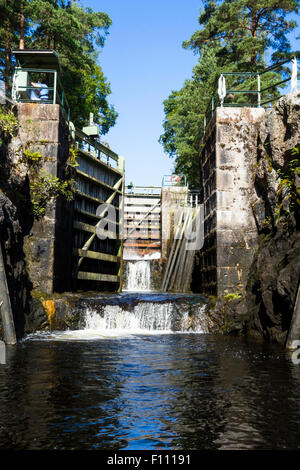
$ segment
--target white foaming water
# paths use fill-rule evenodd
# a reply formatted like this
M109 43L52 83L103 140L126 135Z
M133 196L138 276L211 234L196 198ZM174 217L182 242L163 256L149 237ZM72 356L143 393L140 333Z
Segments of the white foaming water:
M126 290L132 292L146 292L151 290L150 260L146 259L141 259L139 260L131 261L127 260L127 267L126 271L127 277L127 281Z
M123 256L123 260L151 260L160 259L161 257L161 256L160 252L156 252L148 254L141 256L136 253L133 254L133 253L126 254L126 251Z
M130 333L153 332L171 332L171 326L172 304L168 303L161 304L147 303L139 303L131 311L125 310L116 305L108 305L105 307L103 316L94 311L87 310L85 314L85 328L88 330L122 331Z
M197 324L191 325L191 319L187 310L180 310L180 315L175 305L170 302L163 303L141 302L129 310L123 309L118 305L105 305L101 313L89 308L85 310L83 319L84 323L84 328L79 330L45 333L34 335L36 339L55 340L91 340L138 335L149 335L183 333L202 333L204 332L201 326L201 313L204 312L205 306L199 307L199 312L197 318Z

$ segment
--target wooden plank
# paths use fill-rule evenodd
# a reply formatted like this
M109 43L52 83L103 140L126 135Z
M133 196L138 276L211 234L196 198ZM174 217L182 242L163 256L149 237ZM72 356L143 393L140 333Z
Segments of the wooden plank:
M105 230L100 229L93 225L92 225L77 221L73 221L73 227L78 230L95 234L100 233L101 235L111 239L117 239L117 234L111 231Z
M140 227L139 228L143 230L148 229L150 231L160 231L160 226L158 225L154 226L149 224L142 224L138 226ZM130 224L128 225L124 225L124 228L129 228L129 229L134 227L134 224Z
M153 213L157 214L161 212L161 208L159 207L154 208L156 209L152 209L150 208L154 206L133 206L127 207L125 204L124 211L126 213L148 213L150 209L152 214ZM159 201L158 202L159 204Z
M101 217L97 215L92 213L78 208L74 208L74 211L84 216L93 218L100 221ZM119 225L119 222L111 221L109 222L115 225Z
M149 221L153 221L160 222L161 218L160 214L149 214L145 219ZM131 221L136 221L140 219L140 215L136 214L132 215L126 216L124 216L124 220Z
M160 246L160 242L154 243L152 242L147 244L143 243L134 243L124 242L124 247L130 248L128 247L135 248L159 248Z
M88 250L96 235L96 234L100 232L97 230L100 224L102 219L105 215L106 214L106 210L104 208L100 214L99 213L100 219L93 228L94 229L91 235L82 248L84 251ZM122 175L122 176L116 183L113 187L114 191L109 197L106 201L106 204L112 204L112 202L117 193L118 189L119 191L120 186L124 187L124 175ZM84 258L80 257L77 264L76 271L77 273ZM115 232L111 238L117 239L119 237L118 236ZM105 232L101 230L100 233L102 232L105 237L107 236L109 232ZM117 208L120 210L121 217L122 215L121 207ZM121 244L122 246L122 241Z
M118 263L121 259L117 256L105 253L92 251L88 250L83 250L78 248L74 248L72 253L76 256L80 256L84 258L95 259L111 262Z
M97 203L99 205L104 203L104 201L99 199L95 197L82 192L77 189L75 189L75 193L77 196L82 197Z
M130 237L125 238L128 240L160 240L160 234L143 234L137 233L135 234L131 234Z
M175 232L174 237L170 251L168 255L168 259L167 264L165 270L164 277L162 282L162 286L161 290L164 292L167 292L170 278L176 258L179 247L180 240L177 237L182 236L183 230L182 224L184 211L182 210L180 215L180 219L176 228Z
M81 157L88 161L95 163L97 166L101 166L103 168L108 172L114 173L118 175L118 176L122 176L122 172L116 168L112 167L106 163L102 160L101 160L89 153L79 148L76 148L76 151L79 153L80 157Z
M75 192L75 193L77 196L85 198L97 203L98 205L102 204L106 204L105 203L104 201L97 198L93 196L91 196L76 189ZM115 209L119 211L119 207L115 206L114 207Z
M160 201L159 201L151 207L137 222L131 230L127 233L127 237L131 236L130 235L139 225L141 223L145 220L150 213L154 213L152 212L158 207L156 207L159 203L160 205ZM124 237L123 238L124 240Z
M85 280L89 281L94 280L94 281L111 282L118 283L120 278L116 275L104 274L99 273L95 273L79 271L74 277L81 280Z
M76 174L90 181L113 192L115 191L113 187L90 175L82 171L83 170L76 169ZM119 190L117 191L121 196L122 192L122 191Z
M153 205L161 200L161 198L133 198L125 197L124 202L125 206L130 205L148 205L152 206Z

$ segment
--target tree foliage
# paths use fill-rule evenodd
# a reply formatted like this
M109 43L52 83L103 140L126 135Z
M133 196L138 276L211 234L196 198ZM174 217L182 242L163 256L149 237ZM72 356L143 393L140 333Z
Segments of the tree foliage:
M113 106L108 103L107 98L111 92L110 85L97 62L100 50L104 45L112 19L104 12L96 12L89 8L84 8L75 0L25 0L21 1L7 0L0 5L0 17L1 21L0 32L0 72L6 83L6 90L9 89L12 68L14 64L10 52L12 48L22 48L21 41L24 36L24 47L30 49L54 49L59 55L63 70L61 78L71 109L71 119L78 128L87 123L90 111L94 113L94 120L100 127L101 134L105 134L115 123L117 114Z
M199 167L198 158L203 126L203 118L211 96L215 90L218 78L222 72L260 72L270 65L293 55L287 35L296 26L295 22L288 19L289 13L298 11L299 0L202 0L203 7L200 11L199 21L200 29L195 32L188 41L183 42L184 48L193 50L200 58L193 70L191 79L186 80L181 90L172 92L164 102L165 118L163 124L164 131L159 140L168 156L175 158L175 173L185 173L191 187L199 187ZM256 78L243 79L226 77L228 87L238 90L244 89L256 90L257 85ZM285 72L283 68L280 72L271 71L262 75L262 89L276 83ZM236 95L236 103L252 102L257 96ZM264 94L265 100L278 96L278 91L275 87Z

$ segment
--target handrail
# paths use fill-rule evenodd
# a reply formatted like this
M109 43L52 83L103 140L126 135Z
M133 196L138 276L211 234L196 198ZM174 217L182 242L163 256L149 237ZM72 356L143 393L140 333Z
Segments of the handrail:
M161 191L161 187L150 186L148 187L144 186L140 186L126 185L125 188L128 192L125 193L128 195L136 195L134 194L143 195L143 194L150 195L160 195Z
M226 94L222 102L219 97L217 91L217 86L211 96L203 117L203 125L200 130L200 137L204 135L205 129L211 120L215 111L218 106L225 107L262 107L267 108L269 103L277 100L282 96L277 88L282 86L292 79L291 72L288 77L275 82L265 88L261 88L261 77L268 72L279 70L282 72L283 65L291 62L291 59L287 59L269 67L262 71L250 72L224 72L220 74L225 77L248 77L245 79L256 78L257 88L252 90L246 89L234 89L231 85L230 89L226 90ZM226 98L232 100L233 95L256 95L257 99L252 102L240 102L226 101ZM275 97L267 96L263 97L264 93L269 92L273 89L279 95ZM238 88L242 86L244 82L237 84ZM284 73L288 73L286 69Z
M89 148L89 154L90 152L90 148L94 149L94 153L96 157L100 160L101 160L101 155L102 153L106 155L107 157L107 163L109 163L109 158L110 158L116 162L120 161L119 160L119 156L113 151L109 148L105 146L101 143L90 137L82 131L78 129L75 129L75 142L79 145L81 141L85 143Z
M69 104L64 91L61 81L56 69L43 69L39 68L23 67L15 67L15 72L23 72L45 74L53 74L53 86L47 86L47 90L48 94L53 93L52 99L36 99L34 100L29 97L27 98L22 98L16 95L16 101L28 103L35 102L35 103L39 101L45 104L60 104L65 118L69 123L70 119L70 109ZM22 91L29 92L36 89L42 88L43 87L34 87L27 84L25 85L18 85L17 89L13 90L13 94ZM16 87L15 79L13 82L13 88Z

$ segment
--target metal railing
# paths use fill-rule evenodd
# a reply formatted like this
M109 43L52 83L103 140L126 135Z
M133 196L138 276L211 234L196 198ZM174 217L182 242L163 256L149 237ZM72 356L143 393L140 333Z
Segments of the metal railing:
M278 88L283 88L291 81L292 77L291 67L283 67L292 62L290 58L277 64L272 65L264 70L255 72L224 72L219 77L224 77L226 85L226 90L222 99L220 97L218 93L218 87L216 87L210 99L203 117L203 124L201 125L200 134L204 133L206 127L211 120L217 107L258 107L269 108L271 103L278 100L283 95ZM262 84L267 77L272 83L264 88ZM299 74L299 66L298 68L298 76Z
M148 195L152 196L152 195L156 196L160 196L161 194L161 187L157 187L151 186L152 187L140 186L135 186L130 184L126 186L125 187L125 191L126 195L133 195L131 194L140 195Z
M53 104L60 104L65 118L69 123L70 119L70 108L62 85L57 71L52 69L42 69L30 68L16 67L13 80L12 93L12 98L17 102L25 103L38 102ZM34 79L39 81L35 82L31 79L33 74Z
M187 195L186 196L186 200L185 205L188 207L198 207L200 204L200 191L198 190L189 190Z
M112 168L118 168L122 173L123 171L120 165L120 159L119 155L114 152L109 148L105 146L101 143L84 133L84 132L77 129L73 129L73 135L75 143L75 147L80 150L88 153L95 158L96 158Z

